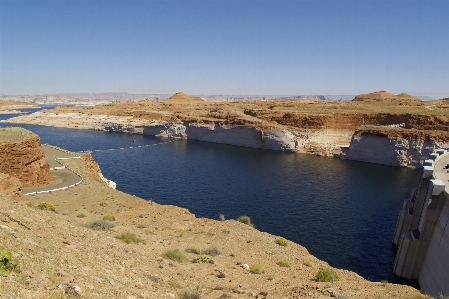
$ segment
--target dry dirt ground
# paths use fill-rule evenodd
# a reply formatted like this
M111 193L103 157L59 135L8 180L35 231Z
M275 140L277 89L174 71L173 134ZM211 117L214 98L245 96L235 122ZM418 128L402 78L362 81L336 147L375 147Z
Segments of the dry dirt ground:
M21 272L0 278L0 298L181 298L299 298L422 298L418 291L410 287L383 282L369 282L355 273L346 270L334 269L341 279L333 282L317 282L315 276L322 268L330 268L328 264L315 258L303 247L292 242L285 246L277 244L278 237L257 230L248 225L232 220L222 221L198 218L185 209L144 200L107 187L98 177L99 168L88 154L84 158L64 162L84 176L84 183L69 190L28 197L21 202L0 194L0 246L8 249L19 262ZM105 215L114 215L116 227L106 230L95 230L87 226L93 222L101 220ZM126 232L134 234L142 242L128 244L116 237ZM165 255L168 251L178 249L185 258L182 262L172 260ZM56 212L37 208L38 203L49 202L56 208ZM259 274L254 274L248 268L259 263L262 268ZM288 261L288 267L282 267L277 264L282 258Z

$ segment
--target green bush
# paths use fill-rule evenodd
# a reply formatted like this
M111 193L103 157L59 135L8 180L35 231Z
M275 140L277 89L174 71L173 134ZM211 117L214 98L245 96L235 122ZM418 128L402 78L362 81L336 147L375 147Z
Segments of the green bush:
M185 262L187 259L183 253L178 249L173 249L175 250L170 250L165 252L163 255L163 257L181 263Z
M282 237L279 237L276 241L277 244L284 247L288 246L288 240Z
M316 275L316 281L321 282L331 282L339 280L339 277L337 273L332 269L320 269L318 273Z
M46 202L42 202L40 203L39 203L37 207L42 210L56 211L55 210L55 206L50 203Z
M249 271L254 274L261 274L262 272L263 267L259 262L258 264L254 264L249 266Z
M114 221L116 220L115 216L111 215L106 215L101 219L104 221Z
M214 263L212 259L210 257L206 256L202 256L193 260L194 263Z
M17 273L21 272L19 267L18 264L18 260L14 259L12 259L12 255L11 254L7 249L2 247L1 249L0 247L0 276L9 276L12 270L13 271Z
M250 217L248 216L243 215L236 219L238 221L245 224L250 225L248 226L254 227L254 225L251 221Z
M128 232L126 232L116 237L119 239L128 244L133 243L144 243L145 245L145 241L141 239L137 236L135 234Z
M289 263L287 259L282 259L280 260L276 263L276 264L281 267L289 267Z

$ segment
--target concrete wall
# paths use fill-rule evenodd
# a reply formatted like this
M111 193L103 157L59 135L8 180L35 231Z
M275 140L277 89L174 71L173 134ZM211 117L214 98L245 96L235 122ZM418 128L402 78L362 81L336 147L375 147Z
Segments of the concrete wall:
M419 282L421 287L424 292L438 298L439 294L449 295L449 201L444 194L441 194L438 201L438 208L441 212L435 226L434 225L433 235L429 243L427 253L424 259L423 264L419 278Z
M394 274L407 279L417 279L423 291L437 298L440 294L449 295L449 200L446 183L436 177L435 166L435 161L440 155L432 155L432 161L427 161L429 165L423 167L418 187L412 191L410 198L404 200L399 214L393 241L398 247L394 267ZM439 172L444 172L440 164L438 168ZM444 153L445 158L449 155Z

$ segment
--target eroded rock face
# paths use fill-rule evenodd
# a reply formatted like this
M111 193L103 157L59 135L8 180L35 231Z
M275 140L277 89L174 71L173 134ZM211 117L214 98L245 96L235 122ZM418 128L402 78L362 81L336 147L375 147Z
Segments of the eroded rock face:
M357 130L353 136L349 148L343 150L341 157L346 159L373 163L397 166L422 167L423 160L431 154L435 149L448 146L448 137L440 134L434 134L422 132L406 132L397 130L379 129L372 129L370 130Z
M15 199L24 199L25 197L21 191L21 188L23 185L18 178L8 175L10 174L1 173L0 171L0 193L4 194L11 197Z
M21 128L0 128L0 172L13 176L19 179L25 188L26 187L45 185L52 181L52 177L49 164L45 160L45 155L40 143L40 139L39 136L31 132Z

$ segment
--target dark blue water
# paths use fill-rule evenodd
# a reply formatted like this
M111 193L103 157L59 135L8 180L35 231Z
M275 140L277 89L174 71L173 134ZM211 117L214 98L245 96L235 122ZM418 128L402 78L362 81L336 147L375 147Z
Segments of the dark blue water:
M175 140L174 142L147 147L113 151L94 152L93 156L100 165L105 177L115 181L119 190L164 204L171 204L187 208L198 217L218 218L221 213L228 219L248 214L259 230L282 236L306 247L310 253L336 267L352 270L368 279L376 281L384 280L397 281L392 272L394 253L391 242L401 201L417 183L419 170L371 164L310 155L277 152L186 140ZM148 136L54 128L30 125L20 125L42 136L42 142L59 146L73 151L116 148L160 143L168 140Z

